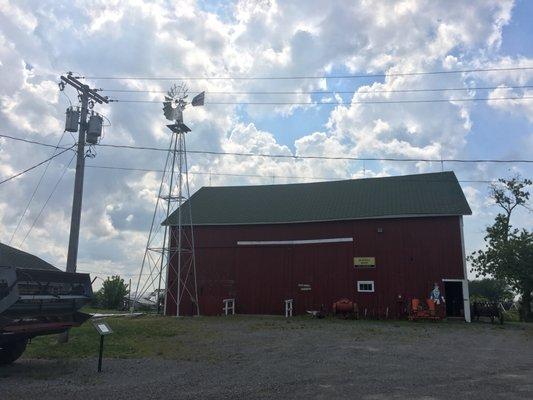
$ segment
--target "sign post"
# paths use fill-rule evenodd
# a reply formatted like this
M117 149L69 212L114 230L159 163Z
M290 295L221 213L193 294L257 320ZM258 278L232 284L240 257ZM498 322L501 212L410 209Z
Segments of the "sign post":
M101 320L95 320L94 322L93 320L93 325L99 334L100 336L99 361L98 359L98 372L101 372L103 354L104 338L105 336L110 334L113 333L113 332L109 325L105 321Z

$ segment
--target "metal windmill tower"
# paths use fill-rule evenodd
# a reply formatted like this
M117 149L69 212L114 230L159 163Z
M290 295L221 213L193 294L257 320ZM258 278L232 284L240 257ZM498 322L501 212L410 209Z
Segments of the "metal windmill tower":
M180 307L184 301L193 306L193 314L199 315L194 244L194 234L192 222L192 211L190 205L183 211L183 205L190 197L185 133L192 131L183 123L183 112L187 105L188 90L185 85L175 85L168 91L163 104L163 110L165 117L174 123L166 126L171 130L171 136L150 230L136 287L132 309L144 299L148 299L157 303L157 312L160 313L162 303L164 307L164 313L168 315L167 304L176 304L176 316L184 315ZM204 105L204 91L193 98L190 104L194 106ZM176 211L177 216L173 229L166 225L160 224ZM185 211L187 215L181 215Z

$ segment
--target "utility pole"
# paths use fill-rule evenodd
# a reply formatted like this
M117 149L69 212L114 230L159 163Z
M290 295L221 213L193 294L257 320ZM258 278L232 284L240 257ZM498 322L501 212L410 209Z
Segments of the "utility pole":
M61 81L77 89L81 103L81 112L79 124L77 150L77 157L73 198L71 220L66 272L76 272L79 237L84 178L85 156L85 146L87 127L87 119L89 108L89 101L91 100L100 104L104 103L108 103L108 98L99 95L95 89L91 89L88 85L83 84L68 72L67 77L61 75Z
M67 258L66 272L75 273L77 266L77 259L81 216L84 176L85 158L85 149L86 137L88 125L87 118L89 111L89 107L96 102L100 104L104 103L108 103L108 98L98 94L97 91L82 83L69 72L66 77L61 75L60 89L63 90L66 84L75 88L78 92L79 98L81 105L78 133L77 154L73 199L70 230L69 243ZM68 342L68 331L59 336L59 342Z

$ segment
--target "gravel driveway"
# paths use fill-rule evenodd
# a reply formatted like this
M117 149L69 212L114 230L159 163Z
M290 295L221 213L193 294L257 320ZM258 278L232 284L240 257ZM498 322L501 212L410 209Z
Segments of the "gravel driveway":
M504 325L449 323L417 323L368 321L294 320L287 322L281 318L242 317L231 320L213 317L206 324L206 329L216 333L208 343L203 341L200 347L194 336L179 341L192 349L190 360L148 359L104 359L103 373L96 373L96 358L70 361L23 359L12 366L0 369L0 399L134 399L309 399L533 399L533 326L514 324Z

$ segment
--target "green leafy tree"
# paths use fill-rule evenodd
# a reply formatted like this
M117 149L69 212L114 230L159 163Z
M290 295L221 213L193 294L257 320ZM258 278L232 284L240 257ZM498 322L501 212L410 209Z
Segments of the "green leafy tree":
M123 279L118 276L107 277L102 286L96 294L97 302L99 305L101 307L109 309L119 309L121 306L124 299L129 293L128 285L125 284Z
M485 279L469 281L469 291L471 300L476 301L504 302L513 300L514 295L513 294L506 282L497 279L485 278Z
M512 289L521 294L522 300L522 317L526 319L531 317L531 303L533 287L533 233L525 229L520 230L512 227L511 222L511 216L518 206L528 208L527 204L530 194L525 188L533 183L528 179L522 179L518 176L511 179L500 179L499 184L491 186L491 197L503 211L496 216L494 224L486 229L487 234L484 239L486 244L485 249L472 253L468 258L472 266L472 270L478 276L491 276L508 284Z

